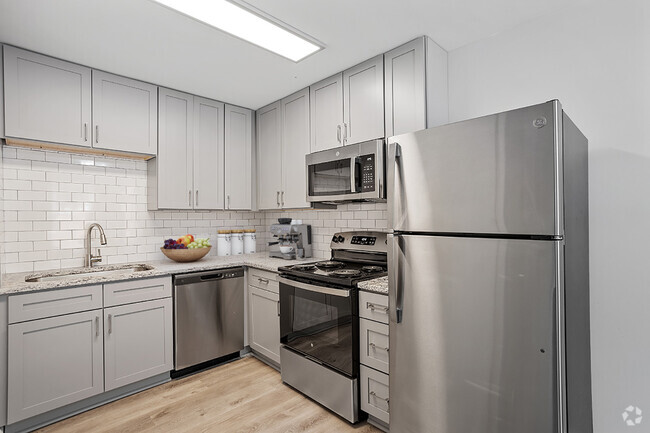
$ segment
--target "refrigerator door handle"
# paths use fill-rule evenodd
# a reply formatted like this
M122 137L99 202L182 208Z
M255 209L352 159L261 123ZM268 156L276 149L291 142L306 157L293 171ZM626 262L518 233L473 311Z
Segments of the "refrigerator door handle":
M401 177L401 157L402 153L400 143L390 143L388 151L388 176L386 188L386 194L388 205L388 226L393 228L396 226L397 222L396 214L400 205L401 198L397 184ZM388 197L390 193L393 197Z
M403 288L400 282L399 274L400 270L400 264L399 243L400 235L389 234L387 235L388 245L388 255L389 293L389 304L390 320L400 324L402 322L403 308Z

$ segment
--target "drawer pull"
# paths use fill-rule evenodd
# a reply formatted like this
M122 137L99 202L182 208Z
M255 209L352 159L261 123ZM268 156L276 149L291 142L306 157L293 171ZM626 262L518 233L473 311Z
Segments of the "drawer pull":
M389 352L389 348L385 347L377 346L376 344L371 342L367 344L374 349L377 349L382 350L388 352Z
M373 311L377 310L381 311L385 313L388 313L388 307L380 306L377 305L370 302L367 302L365 307Z
M258 282L260 283L269 284L269 279L261 278L258 277Z
M370 395L377 399L385 401L388 406L389 404L389 398L387 398L379 397L374 391L370 391L369 394Z

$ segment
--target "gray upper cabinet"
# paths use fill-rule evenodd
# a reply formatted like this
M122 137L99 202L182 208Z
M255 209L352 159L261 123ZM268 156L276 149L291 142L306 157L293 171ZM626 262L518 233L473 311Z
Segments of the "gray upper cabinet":
M192 95L187 94L164 88L159 88L159 147L155 170L157 195L157 208L164 209L191 209L193 200L192 170L193 162L193 115L194 103ZM151 169L154 162L148 164Z
M343 145L343 75L340 73L312 85L310 87L311 146L310 152L315 152L332 148Z
M373 139L385 137L384 124L384 88L383 55L379 55L343 72L344 118L343 132L345 144L353 144Z
M4 59L3 50L4 46L0 45L0 138L5 138L5 129L4 124L5 126L4 105Z
M93 141L93 147L105 149L155 155L157 148L157 87L153 85L99 71L93 70L92 101L93 127L92 131Z
M157 159L149 161L148 179L149 209L224 209L224 165L225 161L224 138L224 115L225 109L223 103L167 89L159 88L159 138Z
M384 55L385 73L385 114L386 136L391 136L415 131L448 123L447 66L447 53L428 37L421 37L394 49Z
M302 208L309 207L306 197L305 155L310 152L310 121L309 89L306 88L279 101L258 110L257 115L258 183L258 205L260 209L295 208Z
M306 88L285 98L281 101L282 119L282 189L280 201L283 208L305 208L310 206L306 199L307 192L306 188L306 168L305 157L310 151L310 91Z
M386 135L391 136L414 131L426 128L426 98L425 75L425 49L424 38L419 38L390 51L384 55L385 69L385 115Z
M91 70L88 68L8 46L4 46L5 131L6 136L18 138L46 141L81 146L90 146L91 108Z
M105 390L107 391L157 375L168 372L173 369L172 304L171 298L162 299L125 305L104 309L105 379Z
M279 101L260 109L256 112L258 176L258 208L263 209L276 209L281 207L282 175L282 121L281 108L283 104Z
M8 326L8 425L39 414L83 399L100 393L104 391L102 320L102 309L13 324Z
M251 110L225 104L225 181L226 209L247 210L252 209L252 164L253 114Z
M194 102L193 183L194 188L193 205L194 209L224 209L224 103L194 96Z

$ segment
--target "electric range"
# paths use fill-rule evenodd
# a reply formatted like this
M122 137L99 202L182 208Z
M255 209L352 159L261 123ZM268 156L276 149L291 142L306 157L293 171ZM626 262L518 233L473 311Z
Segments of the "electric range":
M357 283L387 275L387 257L386 232L344 232L335 234L330 242L331 258L320 262L279 267L280 299L281 365L283 382L295 388L353 423L359 421L359 328Z

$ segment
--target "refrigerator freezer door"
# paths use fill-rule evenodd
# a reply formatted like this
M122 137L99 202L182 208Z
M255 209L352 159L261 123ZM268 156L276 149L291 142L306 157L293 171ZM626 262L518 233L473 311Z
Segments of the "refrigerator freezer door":
M557 359L557 301L555 265L557 242L510 239L461 238L407 235L390 235L389 240L390 261L395 265L389 267L390 323L390 417L391 431L403 433L558 433L558 390L562 387L556 383ZM400 323L395 320L395 308L401 308Z
M560 219L562 213L560 196L561 186L561 153L559 149L561 121L556 119L557 112L562 110L556 100L543 104L389 138L389 152L387 172L388 184L388 209L389 227L397 231L420 232L440 232L533 235L553 236L562 235Z

